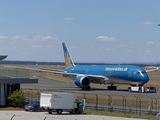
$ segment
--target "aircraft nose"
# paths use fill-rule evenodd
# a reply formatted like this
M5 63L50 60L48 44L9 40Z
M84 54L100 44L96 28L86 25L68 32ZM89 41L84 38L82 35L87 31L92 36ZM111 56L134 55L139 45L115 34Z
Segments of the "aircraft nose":
M149 80L149 76L148 75L144 75L143 78L144 83L147 83Z

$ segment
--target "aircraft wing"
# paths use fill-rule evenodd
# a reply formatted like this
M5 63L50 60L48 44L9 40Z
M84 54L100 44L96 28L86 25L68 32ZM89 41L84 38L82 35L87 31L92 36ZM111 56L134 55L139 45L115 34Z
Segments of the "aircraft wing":
M146 72L156 71L160 68L156 67L158 68L154 69L146 70Z
M28 68L15 66L9 66L1 65L1 67L10 68L18 69L27 70L35 71L42 72L56 73L62 73L65 72L61 70L49 69L35 68Z
M68 73L64 71L62 74L67 76L70 77L70 76L74 77L79 76L83 76L91 78L105 78L105 76L95 75L84 74L74 73Z
M68 73L65 71L61 70L49 69L35 68L29 68L14 66L7 66L3 65L0 67L12 68L26 70L28 70L40 72L44 72L56 74L61 74L65 77L75 78L75 77L79 76L83 76L88 77L94 79L92 78L97 79L102 79L107 78L105 76L95 75L82 74L76 73Z

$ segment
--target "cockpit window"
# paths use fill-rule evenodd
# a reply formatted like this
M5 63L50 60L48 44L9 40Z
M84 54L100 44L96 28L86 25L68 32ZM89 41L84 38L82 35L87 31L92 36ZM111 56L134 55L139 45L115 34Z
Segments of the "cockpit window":
M148 74L146 72L142 72L142 74Z
M138 74L148 74L145 72L139 71Z

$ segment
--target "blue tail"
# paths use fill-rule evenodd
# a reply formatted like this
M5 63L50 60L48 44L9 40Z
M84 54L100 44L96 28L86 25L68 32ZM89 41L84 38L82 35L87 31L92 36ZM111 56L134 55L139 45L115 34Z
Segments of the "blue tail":
M70 67L75 66L69 52L65 43L62 43L63 48L64 52L64 56L66 68Z

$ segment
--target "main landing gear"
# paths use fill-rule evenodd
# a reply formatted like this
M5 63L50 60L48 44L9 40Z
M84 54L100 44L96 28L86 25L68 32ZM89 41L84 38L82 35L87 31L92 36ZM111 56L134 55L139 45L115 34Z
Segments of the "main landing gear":
M111 84L111 86L108 86L108 90L116 90L117 88L117 86L112 86L115 84Z
M90 90L92 88L89 86L87 87L82 87L82 90Z

